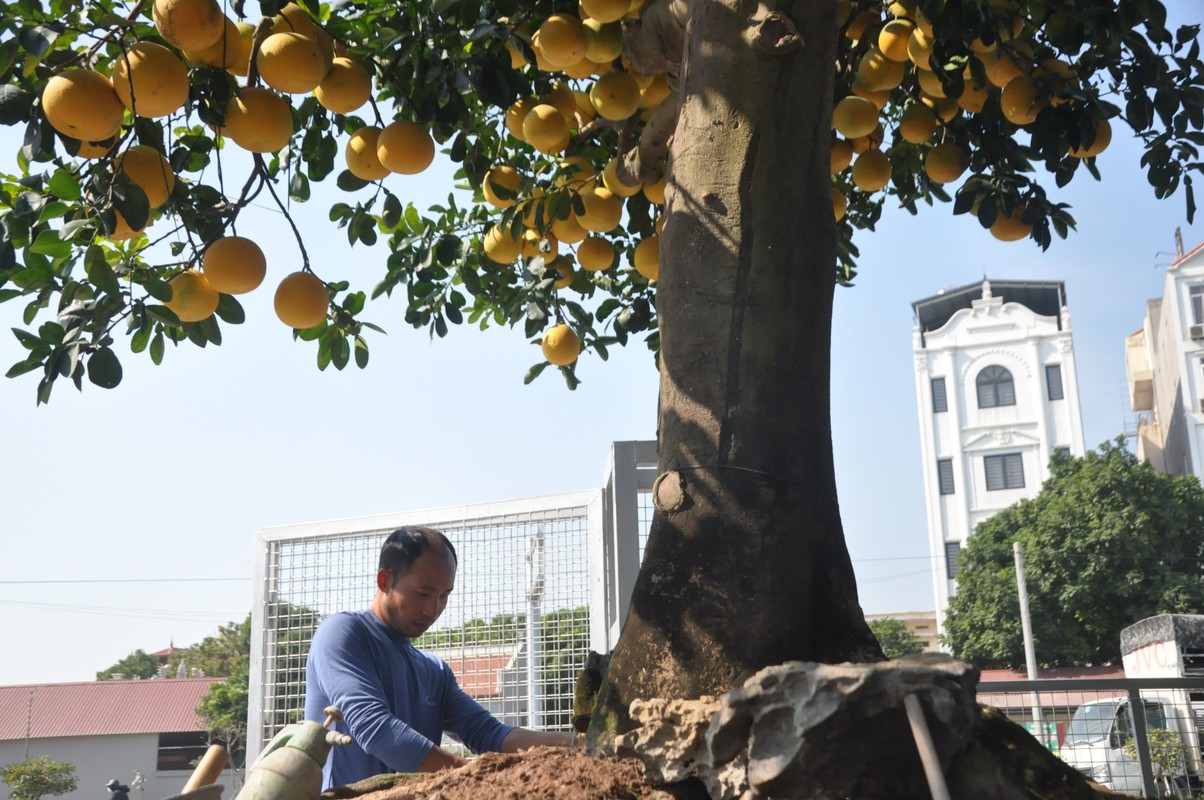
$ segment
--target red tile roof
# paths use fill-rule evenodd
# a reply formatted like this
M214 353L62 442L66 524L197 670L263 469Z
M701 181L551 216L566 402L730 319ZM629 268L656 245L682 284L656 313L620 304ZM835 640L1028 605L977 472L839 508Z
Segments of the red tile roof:
M205 729L195 710L210 686L221 678L182 678L4 686L0 687L0 741L30 738L40 738L197 731Z
M1014 681L1027 680L1027 672L1022 670L1002 669L983 669L980 674L977 696L978 702L1001 708L1027 708L1031 702L1032 692L1006 693L990 691L990 684L995 681ZM1068 690L1042 691L1038 693L1040 704L1047 708L1075 708L1085 703L1125 694L1118 690L1085 689L1083 690ZM1087 666L1077 667L1045 668L1038 670L1038 679L1112 679L1125 677L1121 666Z

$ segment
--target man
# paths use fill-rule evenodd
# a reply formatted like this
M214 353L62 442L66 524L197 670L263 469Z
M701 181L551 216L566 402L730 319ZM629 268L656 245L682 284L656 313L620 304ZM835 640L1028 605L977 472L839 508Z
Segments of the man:
M425 527L405 527L391 533L382 546L376 580L377 594L367 610L338 613L324 620L316 631L307 660L306 719L323 722L327 705L339 708L344 721L334 725L354 738L354 744L333 748L324 767L323 789L349 784L377 774L392 772L431 772L464 764L466 760L438 746L445 729L454 734L473 752L513 752L538 745L573 745L573 734L531 731L502 724L460 688L444 660L415 648L410 640L424 633L440 617L453 590L458 561L453 546L442 533Z

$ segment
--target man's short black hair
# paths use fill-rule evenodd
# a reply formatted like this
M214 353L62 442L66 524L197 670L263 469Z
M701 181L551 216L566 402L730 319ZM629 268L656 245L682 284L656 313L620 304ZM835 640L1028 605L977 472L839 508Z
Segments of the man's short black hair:
M451 555L454 562L458 563L456 552L450 540L441 532L431 528L422 526L405 526L394 531L386 538L381 550L378 569L388 569L398 576L406 574L420 555L434 548L442 548Z

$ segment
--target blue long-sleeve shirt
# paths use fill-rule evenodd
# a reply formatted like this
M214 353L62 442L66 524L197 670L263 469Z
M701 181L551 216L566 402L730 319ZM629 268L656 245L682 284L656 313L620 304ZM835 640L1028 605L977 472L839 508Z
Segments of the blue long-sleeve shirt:
M322 723L326 706L339 707L345 721L333 727L353 736L354 744L332 748L324 768L323 789L344 785L378 774L390 772L416 772L433 747L439 743L445 730L454 734L473 752L497 751L512 727L502 724L460 688L449 666L442 659L413 647L410 638L391 629L369 610L336 613L322 622L315 633L308 656L305 718Z

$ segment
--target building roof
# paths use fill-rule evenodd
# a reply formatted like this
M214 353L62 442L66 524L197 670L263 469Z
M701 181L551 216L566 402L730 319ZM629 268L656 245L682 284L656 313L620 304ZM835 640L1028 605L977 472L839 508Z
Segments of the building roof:
M1032 701L1033 692L991 692L991 683L998 681L1018 681L1027 680L1027 673L1021 670L1003 669L985 669L980 671L980 681L978 685L976 698L978 702L1003 709L1028 708ZM1086 703L1114 696L1123 696L1126 692L1119 690L1103 690L1092 688L1081 690L1047 690L1038 693L1042 707L1072 709ZM1111 679L1125 677L1121 666L1086 666L1074 667L1044 668L1038 670L1038 679Z
M195 710L211 685L222 680L218 678L182 678L0 686L0 741L30 738L47 738L196 731L205 729Z
M1061 329L1060 309L1067 303L1064 283L1060 281L1027 281L985 280L943 291L933 296L912 303L921 332L934 331L944 326L957 311L971 308L974 301L982 299L984 284L989 285L992 296L1001 298L1006 303L1017 303L1028 308L1038 315L1058 318Z

